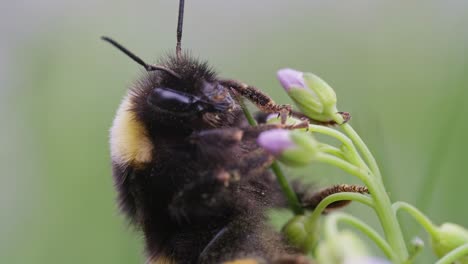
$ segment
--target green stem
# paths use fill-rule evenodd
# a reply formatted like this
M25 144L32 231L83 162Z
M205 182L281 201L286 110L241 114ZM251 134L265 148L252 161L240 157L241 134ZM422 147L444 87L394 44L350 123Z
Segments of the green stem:
M437 236L438 232L437 233L437 228L427 216L426 216L419 210L415 207L407 203L399 201L400 202L395 202L392 206L395 215L397 214L400 209L402 209L408 212L416 221L417 222L433 237Z
M318 153L315 158L317 161L326 163L339 168L348 173L357 177L367 185L368 181L369 181L370 175L368 171L366 173L366 170L356 166L344 160L332 155L323 153Z
M382 182L379 178L370 178L367 186L373 198L375 205L375 210L378 216L387 239L389 243L400 259L398 263L403 263L408 257L408 253L403 235L399 223L395 214L393 213L392 206L390 199L388 196L384 186Z
M468 256L468 244L464 244L451 251L443 257L436 262L435 264L451 264L463 257Z
M374 157L366 145L350 124L346 123L341 126L343 130L362 154L370 169L370 173L368 175L366 184L373 198L375 206L375 210L380 221L387 239L392 248L396 253L399 258L399 263L401 263L408 259L408 253L402 232L397 218L392 209L392 204L384 186L379 168Z
M326 154L317 154L317 160L333 165L340 168L348 173L357 177L362 180L369 189L374 201L374 208L379 218L389 243L400 258L400 263L408 258L408 254L402 232L396 217L393 213L390 200L388 196L381 180L375 177L369 172L364 170L336 157Z
M283 192L287 198L289 206L290 206L293 211L296 215L305 213L302 207L296 194L289 183L281 169L279 163L276 161L274 161L271 166L271 168L276 176L277 179Z
M342 193L338 193L330 195L325 198L320 202L309 216L306 224L306 228L311 227L317 222L319 218L327 207L334 202L346 200L347 201L356 201L366 205L372 208L375 206L371 198L359 193L343 192Z
M335 138L341 142L345 147L347 149L351 152L352 155L350 156L351 160L350 160L354 165L362 167L367 167L367 166L361 158L352 141L342 133L334 129L328 127L317 125L309 125L309 131L318 133L330 136Z
M397 262L398 258L388 243L371 227L360 220L350 215L342 213L335 213L329 216L327 220L325 226L326 234L328 239L329 239L338 234L337 225L338 227L338 222L344 222L354 227L359 230L371 239L384 253L392 262Z
M248 122L251 126L256 126L257 124L257 123L255 119L251 113L248 109L243 99L244 98L238 97L237 100L242 109L245 116Z
M295 192L294 191L285 176L278 162L274 161L271 166L271 168L276 177L279 184L283 192L287 199L288 203L292 210L296 215L305 213ZM241 107L246 118L251 126L256 126L257 123L245 104L243 98L237 97L238 101Z
M362 154L370 169L378 178L381 178L381 175L380 170L374 157L364 142L352 127L350 124L346 123L342 125L341 126L341 127L351 140L356 146Z
M314 132L330 136L335 138L351 149L354 148L352 141L342 133L334 129L325 126L319 125L315 125L311 124L310 126L309 124L309 130L310 132Z
M424 247L424 242L418 237L416 237L412 239L409 249L409 257L405 263L405 264L409 264L413 263L415 258L421 253Z
M319 150L322 152L338 157L342 159L345 159L345 155L342 150L333 146L326 144L323 143L319 145Z

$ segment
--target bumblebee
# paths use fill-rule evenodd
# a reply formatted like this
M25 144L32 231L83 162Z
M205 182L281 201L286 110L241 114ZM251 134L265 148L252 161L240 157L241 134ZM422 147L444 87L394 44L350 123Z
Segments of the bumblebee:
M158 65L148 64L118 43L107 37L103 38L145 68L148 72L131 87L118 108L110 133L110 141L113 175L121 209L132 223L143 233L149 263L308 263L307 259L296 249L289 245L281 235L268 226L264 214L266 209L287 206L274 176L268 169L275 158L264 152L256 143L257 136L263 131L285 125L271 125L261 124L255 127L249 126L239 103L241 97L249 99L264 113L279 113L283 118L292 112L290 106L277 104L268 96L254 87L237 81L219 78L209 65L192 57L181 50L182 25L184 0L180 0L176 53L160 60ZM307 191L303 190L298 193L302 198Z
M241 257L255 257L270 262L274 256L291 251L281 237L264 224L264 209L286 205L275 179L268 169L274 159L257 146L256 139L259 133L274 126L269 125L249 126L240 107L235 98L237 89L253 89L246 85L233 86L233 82L220 80L206 64L181 53L180 57L169 57L161 61L159 66L165 70L150 71L131 88L119 107L111 129L111 151L114 180L118 190L121 208L135 225L141 228L144 234L149 258L157 263L218 263ZM255 90L255 94L268 98L269 106L281 111L287 106L279 106L264 95Z

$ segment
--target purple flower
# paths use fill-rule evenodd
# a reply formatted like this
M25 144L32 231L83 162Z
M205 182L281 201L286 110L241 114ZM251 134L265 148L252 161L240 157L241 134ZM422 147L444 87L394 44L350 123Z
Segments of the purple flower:
M288 68L284 68L286 69L282 69L277 72L277 77L283 87L286 91L288 91L293 87L301 88L305 88L306 87L303 76L303 72Z
M274 155L279 155L285 150L295 147L294 142L290 138L288 130L282 129L273 129L261 133L258 138L257 143L268 152Z

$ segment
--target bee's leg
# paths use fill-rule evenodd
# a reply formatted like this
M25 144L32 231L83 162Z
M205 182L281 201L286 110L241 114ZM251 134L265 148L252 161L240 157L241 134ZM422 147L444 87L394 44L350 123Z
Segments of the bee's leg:
M180 224L196 224L205 223L221 219L226 216L226 208L231 208L234 202L232 198L232 194L230 189L225 187L223 180L219 178L226 174L223 169L218 169L218 170L206 172L206 175L200 175L200 178L184 185L179 190L172 198L168 206L169 214L173 220Z
M240 128L238 127L222 128L218 128L194 132L189 138L190 143L198 145L202 147L205 146L210 146L213 148L221 149L222 150L234 146L239 143L243 141L255 141L259 134L263 132L268 130L281 128L290 130L302 128L307 128L310 123L306 120L296 124L289 125L273 124L260 124L257 126L249 126Z
M318 190L310 186L303 187L305 185L295 183L293 187L297 194L302 205L305 209L314 210L319 203L324 199L329 196L333 194L345 192L351 192L355 193L368 194L369 192L368 188L364 186L356 185L341 184L335 185ZM324 213L328 213L329 211L342 208L350 204L351 201L344 200L332 203L328 205Z
M195 144L201 146L205 145L209 145L217 148L221 147L224 148L233 146L237 144L242 140L243 136L243 130L239 128L221 128L217 129L212 129L195 132L189 137L190 143Z
M206 166L216 166L228 163L238 151L238 147L244 136L244 131L239 128L218 128L220 129L202 130L204 131L195 132L190 136L189 140L196 148L198 159L201 161L207 162Z
M249 176L249 178L256 177L262 174L271 166L275 159L273 155L267 154L263 149L257 148L259 149L254 150L243 156L241 161L237 167L240 175Z
M295 110L291 111L291 115L296 118L303 120L307 120L311 123L319 125L333 127L331 126L342 125L333 120L323 121L313 119L302 113L298 111L293 111ZM344 120L342 124L347 123L351 118L351 116L349 112L338 112L343 118Z
M277 128L293 129L301 126L302 123L296 125L262 124L252 127L251 126L240 128L223 128L207 130L194 133L190 139L192 144L196 144L198 154L201 160L209 161L210 165L217 164L225 170L216 174L216 178L221 181L224 185L228 185L230 181L238 181L242 175L242 180L259 176L265 172L270 167L274 160L274 156L267 153L257 145L257 139L260 133L269 130Z
M287 255L291 260L295 257L300 260L299 256L294 256L290 254L291 249L284 241L281 235L270 228L268 224L264 224L265 220L263 214L254 211L246 214L242 214L235 218L224 227L219 230L201 252L199 256L198 263L248 264L260 264L275 263L282 264L291 263L304 264L309 262L281 262Z
M257 88L235 80L223 80L219 82L225 86L230 88L236 93L246 98L252 102L262 111L268 113L276 113L280 114L283 125L285 123L287 118L291 113L292 109L291 105L287 105L285 104L281 105L275 103L273 99L263 92Z
M232 162L232 157L238 157L255 150L259 148L256 141L260 133L265 131L278 128L293 129L293 127L287 125L273 124L263 124L253 127L249 126L240 128L220 128L200 131L193 133L188 140L197 147L198 154L206 160L210 159L212 164L230 161Z
M261 132L268 130L280 128L293 129L297 126L274 124L262 124L257 126L250 126L239 128L235 127L225 128L218 128L194 132L189 138L190 143L198 145L201 147L206 146L211 146L214 148L225 149L234 146L242 141L249 140L255 140Z
M308 122L304 122L292 125L268 124L262 124L253 127L251 126L240 128L223 128L207 130L198 132L191 136L191 142L197 145L198 152L203 158L203 160L208 160L212 163L222 164L229 172L234 168L239 175L248 176L248 178L257 177L270 167L274 160L274 156L267 153L257 145L257 139L260 134L265 131L278 128L290 129L301 128L308 126ZM223 179L225 184L233 177L219 177L219 179ZM223 176L230 175L229 173L219 174Z

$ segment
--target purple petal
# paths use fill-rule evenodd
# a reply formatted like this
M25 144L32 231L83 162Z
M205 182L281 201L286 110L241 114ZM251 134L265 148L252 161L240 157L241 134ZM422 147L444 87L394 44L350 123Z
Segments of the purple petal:
M273 129L261 133L258 138L256 142L268 152L274 155L280 155L284 150L289 149L295 147L294 142L290 139L289 135L289 131L284 129Z
M299 71L293 69L287 68L283 69L282 69L277 72L277 77L283 87L286 91L289 91L294 85L294 87L305 88L306 86L303 77L303 73Z

